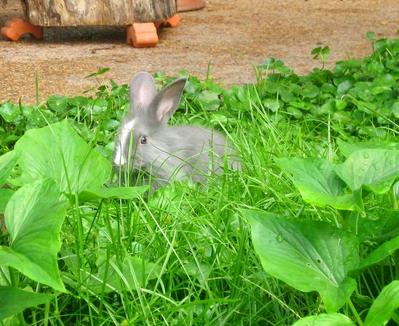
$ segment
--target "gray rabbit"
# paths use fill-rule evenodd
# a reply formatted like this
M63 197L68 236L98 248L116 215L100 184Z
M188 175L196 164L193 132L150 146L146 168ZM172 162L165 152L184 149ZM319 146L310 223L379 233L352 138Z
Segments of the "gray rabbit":
M178 79L167 86L157 94L155 84L151 74L144 72L140 72L130 81L130 111L122 122L116 141L113 162L115 167L123 169L144 170L151 174L158 184L165 184L173 178L180 180L189 178L195 182L204 182L209 172L222 173L225 160L225 154L232 168L239 168L239 163L229 156L234 156L234 152L221 134L213 130L195 126L175 126L171 127L167 125L168 120L177 109L187 78Z

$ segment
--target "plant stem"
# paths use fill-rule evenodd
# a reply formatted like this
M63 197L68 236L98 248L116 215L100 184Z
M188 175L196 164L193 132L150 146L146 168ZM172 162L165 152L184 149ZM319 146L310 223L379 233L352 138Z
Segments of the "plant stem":
M347 302L350 308L350 309L355 317L357 322L359 326L363 326L363 323L359 315L350 298L349 298Z
M396 251L393 255L393 257L395 264L395 279L399 279L399 252L397 249Z
M45 304L45 309L44 324L46 326L48 325L49 317L50 304L48 303Z
M23 313L21 312L22 313L18 313L18 316L19 324L23 326L23 325L27 325L26 324Z
M38 73L39 72L35 71L35 94L36 106L38 106L40 101L39 96L39 78Z
M18 272L12 268L9 269L10 280L11 286L17 288L18 286L19 281ZM26 325L26 323L22 312L17 314L20 325Z

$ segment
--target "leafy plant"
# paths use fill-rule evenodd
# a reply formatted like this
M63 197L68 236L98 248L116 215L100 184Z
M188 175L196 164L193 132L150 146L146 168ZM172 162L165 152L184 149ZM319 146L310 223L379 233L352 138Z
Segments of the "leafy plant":
M391 318L395 316L395 320L398 321L399 317L394 311L399 307L399 281L393 281L383 289L379 295L373 303L366 318L364 325L366 326L379 325L383 325L387 323Z
M304 159L295 158L287 159L281 158L276 161L285 171L292 173L294 183L301 193L301 195L306 202L323 207L329 205L335 208L340 209L353 210L362 209L363 204L354 194L348 191L348 187L342 179L337 174L334 169L334 165L326 160L316 158Z
M330 48L327 46L323 46L325 47L317 47L313 49L312 48L311 54L313 55L313 59L319 59L322 63L322 68L324 68L325 62L328 60L330 52Z
M60 248L60 231L66 212L66 201L60 198L61 194L52 179L42 179L22 187L10 197L5 210L5 224L9 233L10 246L0 246L0 265L3 269L7 266L14 268L9 270L9 277L6 281L7 285L1 284L0 289L2 300L6 300L6 304L0 306L0 314L3 318L21 311L26 307L50 301L50 295L25 292L19 289L19 279L14 270L15 269L35 281L49 286L58 291L66 291L59 275L57 260L57 254ZM17 305L16 299L24 299L22 304Z
M354 324L352 320L346 316L341 314L336 313L333 313L329 314L321 314L314 316L310 316L303 318L292 325L295 326L354 326Z
M60 276L57 260L57 254L61 247L60 235L63 222L69 206L67 196L73 200L80 194L80 201L97 199L120 198L132 199L143 194L147 187L103 188L103 184L109 179L112 165L82 140L67 122L63 121L40 129L29 130L16 142L15 149L0 157L0 185L7 183L16 164L19 170L18 177L10 183L24 185L14 192L10 189L1 189L2 201L0 207L5 217L5 226L8 232L9 246L0 246L0 264L1 268L10 267L5 285L0 283L0 289L7 303L0 310L0 314L3 318L21 311L26 307L50 301L51 296L46 294L31 293L18 289L20 282L15 270L37 282L49 286L55 290L65 292L66 290ZM25 298L26 302L17 308L15 302L16 298Z
M346 302L353 308L350 298L356 287L356 281L348 275L354 275L361 270L379 263L399 249L399 235L386 241L364 258L359 253L358 233L353 233L347 229L348 222L344 215L340 226L330 225L323 222L313 221L305 216L305 220L288 220L283 217L260 211L247 210L242 212L251 225L252 237L255 250L260 257L262 265L266 272L282 280L297 289L304 292L315 291L319 292L329 314L311 317L297 323L299 325L310 323L317 325L327 323L344 323L343 316L335 314ZM399 178L399 152L396 148L397 144L380 145L367 143L350 145L341 141L340 146L347 157L344 163L335 165L326 160L290 158L276 160L285 171L292 173L294 183L306 202L323 207L328 205L339 210L364 210L363 188L373 191L377 195L384 195L392 188L394 181ZM393 296L390 291L397 291L394 283L383 290L372 306L365 322L366 325L382 325L392 317L392 313L398 304L393 300L391 308L379 304L384 298ZM354 192L345 195L345 188ZM361 325L358 313L354 311L355 315Z
M366 326L385 325L393 316L397 322L398 317L395 311L399 306L398 299L399 281L393 281L383 289L372 305L368 313L363 325ZM336 313L331 313L329 314L321 314L314 316L305 317L295 323L294 326L304 326L308 325L327 326L353 326L354 322L344 315Z
M48 285L59 291L66 291L59 276L56 258L56 255L60 248L60 241L59 236L61 228L66 212L66 204L65 200L60 200L61 193L51 179L43 179L27 185L21 188L12 196L7 204L5 215L5 222L10 238L10 247L1 247L0 252L0 265L5 266L11 266L38 282Z
M0 321L8 317L16 314L21 312L26 308L42 304L47 303L52 299L51 295L30 292L21 290L14 287L6 287L2 286L0 289Z
M262 265L266 272L284 281L297 289L305 292L318 291L321 295L328 312L335 312L344 305L356 287L356 281L347 274L358 267L359 256L357 239L354 235L329 225L325 222L301 221L289 220L279 216L262 212L249 210L243 212L251 225L253 245L260 257Z
M397 253L399 236L397 158L399 40L378 40L372 36L373 53L368 57L337 62L333 68L316 69L301 77L279 59L269 58L256 68L256 82L225 89L213 81L209 71L204 81L183 71L179 73L189 78L183 100L171 123L204 125L222 131L236 147L243 163L241 172L211 176L204 186L184 181L174 182L154 192L146 192L147 187L116 187L111 177L111 158L116 130L129 105L128 87L112 81L77 97L54 95L35 105L0 103L0 154L0 193L0 241L5 262L0 265L1 317L8 316L1 324L72 325L78 324L125 325L157 324L182 325L266 324L277 325L328 325L381 324L398 319L396 312ZM154 76L159 88L174 79L159 71ZM327 49L320 48L314 55L327 60ZM109 68L101 68L89 78L101 76ZM50 274L41 271L43 263L52 268ZM56 208L63 207L57 219ZM249 226L241 216L248 216ZM130 184L131 175L123 178ZM33 234L41 241L34 243Z

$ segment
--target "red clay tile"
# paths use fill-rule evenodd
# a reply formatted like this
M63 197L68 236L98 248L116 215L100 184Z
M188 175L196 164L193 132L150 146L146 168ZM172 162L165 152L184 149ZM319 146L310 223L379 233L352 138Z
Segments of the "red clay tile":
M135 47L139 48L150 47L155 47L158 42L158 38L157 29L154 23L134 23L127 27L127 44L131 44Z
M205 7L207 5L206 4L205 0L177 0L176 3L178 12L196 10L201 9Z
M5 27L1 28L1 34L6 38L12 41L18 41L23 35L27 34L31 34L37 39L43 39L43 28L39 26L34 25L20 18L14 18L7 22Z

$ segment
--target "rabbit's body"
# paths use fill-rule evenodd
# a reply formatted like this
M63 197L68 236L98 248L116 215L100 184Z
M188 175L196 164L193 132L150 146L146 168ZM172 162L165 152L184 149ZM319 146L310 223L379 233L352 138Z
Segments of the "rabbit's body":
M202 182L207 174L208 170L219 172L222 162L226 143L223 136L213 131L204 128L189 126L178 126L170 128L163 128L148 138L148 144L154 147L154 151L150 151L143 153L144 162L152 161L151 172L164 182L174 175L178 179L183 179L189 177L196 181Z
M233 151L228 145L224 137L219 133L213 130L195 126L167 126L166 122L176 109L186 80L180 79L170 85L156 95L154 83L151 76L146 73L140 73L132 81L130 86L132 106L131 110L121 125L115 149L114 162L116 166L125 167L129 166L134 169L145 169L156 179L157 183L166 183L172 178L180 179L190 178L196 182L203 182L210 171L217 173L223 171L224 158L225 154L232 155Z

